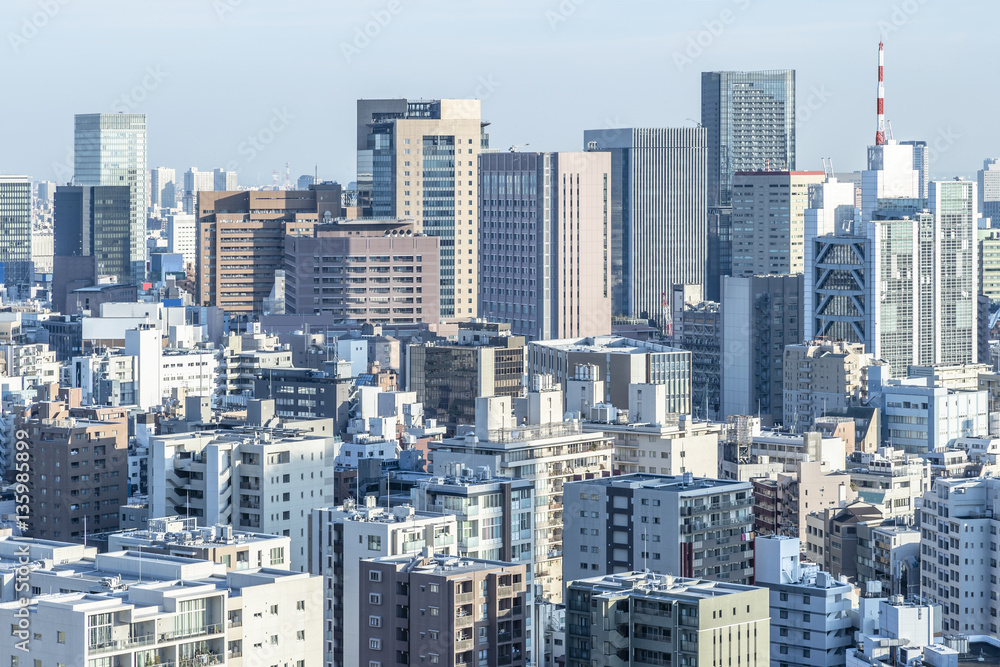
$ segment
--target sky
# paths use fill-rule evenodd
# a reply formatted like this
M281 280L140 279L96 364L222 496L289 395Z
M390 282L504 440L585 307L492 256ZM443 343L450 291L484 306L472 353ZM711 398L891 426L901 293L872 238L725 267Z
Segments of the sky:
M293 180L317 170L322 180L354 181L356 172L355 129L357 98L407 97L411 99L480 98L493 149L521 145L533 151L581 150L585 128L693 126L700 117L700 72L716 70L796 69L797 84L797 169L822 169L822 157L832 158L836 171L861 170L875 131L877 44L885 39L886 114L896 139L924 139L931 145L931 178L974 175L986 157L1000 154L995 26L1000 4L985 1L891 0L339 0L1 0L0 172L65 183L72 174L73 114L124 111L148 114L148 167L223 168L237 169L241 186L271 183L274 169L283 183L287 163Z

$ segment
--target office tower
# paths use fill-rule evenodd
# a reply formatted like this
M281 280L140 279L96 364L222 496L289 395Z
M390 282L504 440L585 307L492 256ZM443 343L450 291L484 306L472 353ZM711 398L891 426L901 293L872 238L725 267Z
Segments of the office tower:
M323 625L325 640L323 666L328 667L349 667L361 664L362 634L372 628L368 619L358 613L368 579L362 580L362 573L373 558L389 556L417 556L427 549L436 554L455 555L458 529L455 516L437 513L417 512L410 506L400 506L390 509L376 506L375 496L367 496L361 505L350 499L339 507L318 507L309 511L309 560L311 573L323 575L324 602ZM396 614L395 591L392 596L385 594L383 607ZM410 619L419 617L419 607L412 607L405 612Z
M198 193L202 192L215 190L215 176L213 172L208 172L200 171L195 167L191 167L184 175L182 202L183 212L189 215L197 215L198 201Z
M918 175L918 197L925 200L928 196L929 178L929 153L927 142L922 140L909 140L907 141L901 141L899 144L911 146L913 151L913 169L917 171Z
M236 171L228 171L222 168L216 168L213 172L213 189L216 191L232 192L238 190L238 183L237 181L238 175Z
M760 536L755 539L755 583L767 587L770 600L770 664L792 667L836 667L844 664L844 653L854 642L850 612L852 608L851 598L854 591L850 584L834 579L830 573L821 571L818 565L800 563L800 540L796 537L774 536Z
M112 277L120 284L136 284L134 280L132 256L127 242L134 222L132 213L133 197L131 188L123 186L58 186L55 194L54 217L54 270L56 275L68 267L60 260L65 257L91 257L95 265L93 274L87 276L96 285L99 277Z
M427 554L373 558L361 562L358 616L364 621L360 636L353 638L361 646L359 665L379 665L392 656L409 656L410 661L453 667L475 664L482 667L522 667L531 661L526 635L531 621L525 615L530 601L525 582L526 566L501 561L438 556ZM397 609L422 610L401 615Z
M313 235L288 236L285 247L286 305L288 313L331 315L335 323L364 322L379 324L410 324L421 322L437 325L439 321L440 239L419 233L412 221L376 221L369 219L316 225Z
M944 451L955 447L957 439L977 437L989 433L989 422L986 390L963 390L953 389L925 377L914 377L903 379L890 379L880 387L881 393L877 401L888 426L884 433L883 441L886 445L919 454Z
M190 269L190 273L196 275L197 256L197 228L194 215L176 213L167 216L166 230L167 236L167 252L182 254L185 269Z
M32 208L31 185L26 176L0 176L0 245L0 265L4 269L0 281L19 298L28 298L33 280L32 247Z
M577 368L581 366L594 366L594 379L603 381L605 392L599 399L622 409L629 405L629 393L631 384L656 384L665 386L664 403L666 414L691 414L691 352L666 345L614 336L595 337L531 342L527 347L527 368L531 381L542 376L550 376L566 390L568 381L577 376Z
M229 312L261 312L264 299L269 296L275 281L275 271L285 270L285 243L287 235L311 235L316 222L337 216L340 209L340 192L337 188L330 190L288 191L203 192L198 195L197 232L198 271L197 282L197 304L218 306Z
M150 439L150 515L155 516L181 515L195 517L204 525L227 524L238 530L288 536L292 538L291 569L304 572L308 566L307 539L307 515L312 508L327 502L333 491L333 470L339 442L335 442L332 419L301 422L318 429L312 432L290 426L279 428L248 425L235 429L208 430L155 436Z
M138 284L145 279L146 248L145 243L147 196L147 178L146 155L147 139L145 114L84 114L75 116L74 186L120 186L129 188L129 203L130 223L128 235L106 240L106 244L114 243L122 247L130 265L130 278L118 282Z
M484 396L476 399L476 429L467 435L430 443L431 472L438 476L450 464L459 463L472 468L487 466L498 474L531 480L535 488L534 594L557 603L561 601L563 585L563 558L564 484L577 478L611 476L613 461L613 437L600 432L584 432L579 420L564 421L563 392L542 381L523 398Z
M479 260L480 272L479 315L490 320L510 322L514 333L532 340L611 334L610 259L610 186L611 164L609 153L524 153L511 151L483 153L480 157L479 182L480 201Z
M932 253L934 268L930 283L933 287L933 321L935 325L935 332L932 363L947 365L975 363L978 352L977 338L978 252L976 245L977 194L975 182L957 180L935 181L929 184L928 207L933 215L934 223ZM921 285L921 291L926 291L928 282Z
M977 172L978 196L979 211L984 221L984 226L991 227L1000 227L1000 158L988 158L984 160L983 169Z
M709 219L708 260L705 294L710 301L721 300L721 276L732 275L732 187L734 174L739 171L796 170L795 115L795 70L746 71L703 72L701 88L702 101L701 124L707 131L708 153L708 215Z
M749 584L753 575L753 494L750 482L697 478L690 474L673 475L637 474L570 482L564 486L564 545L563 576L566 583L595 576L647 570L655 573Z
M175 198L176 186L176 173L174 168L158 167L149 170L150 180L150 206L154 211L158 209L168 209L173 208L176 204Z
M310 174L306 175L302 175L297 179L297 183L296 188L299 190L307 190L317 182L314 176Z
M852 245L851 235L858 233L855 228L856 204L856 188L852 182L840 182L836 177L828 177L824 182L810 187L809 207L804 211L804 285L805 339L811 339L819 336L852 342L863 342L864 301L856 293L864 287L864 238L854 238Z
M704 282L707 232L706 207L706 174L707 164L706 131L702 128L625 128L584 131L586 151L602 151L611 153L611 294L613 315L654 320L662 327L669 318L668 299L672 285L682 283L700 284Z
M920 174L914 167L914 146L889 140L882 144L868 147L867 169L862 172L862 202L860 222L865 223L871 220L879 208L879 200L888 199L920 201Z
M509 324L475 321L461 324L457 342L442 344L432 343L409 345L406 357L407 389L416 393L417 399L424 404L425 416L436 420L454 434L457 426L474 424L476 420L476 399L481 396L519 396L523 389L524 357L524 337L512 336Z
M487 122L481 121L480 100L444 100L422 101L392 100L358 100L358 136L359 188L371 202L371 216L378 218L412 218L425 234L441 238L441 318L447 320L469 320L478 313L478 158L481 150L488 147Z
M38 387L38 400L30 416L19 421L19 427L27 431L31 466L28 472L30 493L26 532L33 537L58 540L83 541L87 533L100 533L118 529L118 508L125 504L128 496L127 475L128 420L126 408L86 408L79 405L79 390L63 390L60 396L58 384L45 384Z
M750 277L755 275L804 273L805 264L805 209L809 208L810 187L823 182L825 173L818 171L768 171L764 172L737 172L732 179L732 277Z
M54 196L57 183L49 181L36 181L36 195L39 203L42 207L50 209L52 208L54 201Z
M769 664L769 606L768 589L637 571L575 581L568 585L566 593L566 667L589 667L593 664L620 667L636 664L657 665L743 665L750 667Z
M765 425L784 423L783 406L783 355L785 345L803 342L803 275L788 276L756 276L745 278L723 277L722 324L722 416L759 415Z
M859 405L863 392L863 370L872 360L872 356L865 353L863 344L838 341L815 340L807 343L786 345L784 351L783 372L783 412L786 425L798 433L804 432L811 427L815 418L829 414L842 414L850 405Z
M671 302L672 316L668 328L672 346L692 352L692 414L699 419L718 419L720 406L721 366L721 315L718 302L704 300L702 285L674 285Z

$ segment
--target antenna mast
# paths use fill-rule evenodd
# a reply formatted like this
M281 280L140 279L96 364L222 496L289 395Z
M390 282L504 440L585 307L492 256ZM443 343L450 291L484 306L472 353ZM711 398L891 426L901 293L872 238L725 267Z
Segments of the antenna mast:
M884 106L884 84L883 75L884 59L883 42L880 41L878 49L878 77L877 100L877 128L875 144L880 146L885 144L885 129Z

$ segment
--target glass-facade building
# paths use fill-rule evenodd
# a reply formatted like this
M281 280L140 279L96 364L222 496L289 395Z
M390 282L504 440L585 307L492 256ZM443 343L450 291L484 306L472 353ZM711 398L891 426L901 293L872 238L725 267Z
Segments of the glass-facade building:
M147 139L145 114L83 114L75 116L74 165L74 185L81 186L129 187L129 227L126 235L113 241L122 247L127 255L130 267L128 280L123 282L140 283L145 279L146 248L145 241L147 186ZM99 226L110 233L112 226Z
M74 186L60 186L56 188L54 210L54 253L56 257L95 256L97 276L113 276L119 284L131 284L134 276L133 272L134 262L130 246L127 242L133 225L132 206L132 188L123 186L90 187Z
M795 170L795 70L766 70L762 71L723 71L702 73L702 101L701 124L708 132L708 183L709 237L706 298L715 301L720 299L720 276L731 275L731 216L733 175L738 171Z
M0 176L0 242L0 263L2 267L3 283L9 290L13 288L19 298L27 297L33 280L33 271L31 239L32 234L31 225L32 214L31 207L31 185L26 176Z

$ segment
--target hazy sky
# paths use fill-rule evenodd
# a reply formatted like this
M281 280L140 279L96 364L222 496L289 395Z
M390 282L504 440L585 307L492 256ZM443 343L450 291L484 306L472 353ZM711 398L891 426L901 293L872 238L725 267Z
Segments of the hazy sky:
M25 173L37 180L68 180L71 170L73 114L123 110L148 113L150 166L209 169L225 165L238 168L241 184L269 183L276 168L283 183L286 161L294 179L318 166L321 179L355 180L355 100L360 97L480 97L494 149L530 143L528 150L580 150L584 129L624 126L684 126L700 118L700 72L708 69L797 69L798 169L821 169L821 156L832 156L837 172L860 169L875 132L876 48L881 36L886 40L886 114L897 139L927 139L935 148L932 176L973 175L986 156L1000 154L995 26L1000 10L998 3L933 0L793 0L351 0L1 0L3 101L0 105L0 173Z

